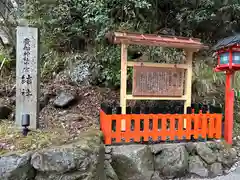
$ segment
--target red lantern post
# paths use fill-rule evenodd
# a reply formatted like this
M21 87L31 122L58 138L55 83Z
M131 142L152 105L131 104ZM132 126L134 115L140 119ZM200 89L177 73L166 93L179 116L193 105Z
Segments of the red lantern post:
M232 82L233 72L228 71L227 73L226 71L226 76L225 93L225 113L224 134L224 138L228 144L232 144L232 138L233 120L233 116L234 98L234 90L232 88Z
M232 144L233 124L234 102L234 90L232 86L232 81L234 76L234 72L240 70L240 35L235 35L237 36L232 36L221 40L215 45L214 49L217 50L218 65L215 69L215 72L219 72L224 71L226 75L225 90L225 113L224 132L224 138L228 144Z

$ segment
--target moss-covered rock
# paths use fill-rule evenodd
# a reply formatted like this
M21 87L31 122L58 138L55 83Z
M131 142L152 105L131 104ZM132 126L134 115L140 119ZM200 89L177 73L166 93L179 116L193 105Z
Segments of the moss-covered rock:
M150 180L152 176L154 173L154 161L152 152L150 147L146 145L128 145L124 146L114 146L112 149L112 163L111 163L119 179L120 180Z
M26 153L22 155L13 154L4 156L0 158L0 179L3 180L33 180L35 176L35 171L33 167L32 167L30 163L31 153Z
M206 143L202 142L201 142L197 144L196 149L197 153L207 164L211 164L215 162L217 158L217 154L211 149L210 149Z
M167 146L161 151L157 154L155 154L155 170L160 172L164 177L172 178L182 176L187 172L188 166L188 161L189 155L184 145L171 145L171 146Z
M105 175L106 180L119 180L119 179L113 168L109 162L110 161L105 161L104 165L104 169L105 173L106 177Z
M104 167L104 155L105 153L103 144L101 142L101 133L96 130L94 131L90 131L82 134L81 139L73 143L67 144L66 145L53 147L37 151L32 155L31 164L38 172L36 178L38 180L44 179L47 180L57 180L61 178L63 180L79 180L77 179L86 180L96 180L101 177L103 177Z

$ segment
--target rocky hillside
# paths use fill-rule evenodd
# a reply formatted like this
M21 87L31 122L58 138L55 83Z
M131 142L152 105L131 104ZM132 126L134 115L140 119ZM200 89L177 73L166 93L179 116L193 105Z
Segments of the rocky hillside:
M100 105L102 102L106 102L110 104L117 104L119 101L119 92L104 88L89 86L80 86L72 85L70 80L63 74L62 74L50 82L41 84L40 111L40 129L35 132L30 132L30 137L23 138L18 130L14 129L15 99L15 94L14 83L9 82L6 86L2 86L0 93L1 97L0 112L0 119L2 119L0 123L0 152L5 152L9 150L28 150L24 148L36 149L39 146L44 146L49 145L54 142L63 143L79 138L79 133L80 133L94 127L99 129L99 115ZM40 142L36 140L40 138ZM14 141L12 137L16 138Z

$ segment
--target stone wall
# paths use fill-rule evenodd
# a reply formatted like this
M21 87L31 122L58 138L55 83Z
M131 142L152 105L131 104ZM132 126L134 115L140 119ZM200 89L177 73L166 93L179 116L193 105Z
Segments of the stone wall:
M106 147L106 158L111 164L119 180L153 180L170 179L178 177L183 177L194 176L203 178L206 177L214 177L223 175L229 172L231 168L238 160L237 150L228 146L222 142L200 142L198 143L167 144L143 145L136 145L114 146Z
M6 154L0 158L0 179L3 180L104 180L104 155L105 153L104 146L101 141L101 136L96 133L88 133L88 136L82 136L81 140L76 142L60 146L48 148L34 152L28 152L21 155L17 153Z
M221 142L209 142L173 144L166 144L144 145L139 144L116 146L106 146L105 149L100 136L83 137L80 141L62 146L48 148L34 152L28 152L21 155L15 153L3 155L0 159L0 179L3 180L154 180L171 179L177 177L181 177L193 175L200 177L214 177L226 174L233 165L238 159L237 151Z

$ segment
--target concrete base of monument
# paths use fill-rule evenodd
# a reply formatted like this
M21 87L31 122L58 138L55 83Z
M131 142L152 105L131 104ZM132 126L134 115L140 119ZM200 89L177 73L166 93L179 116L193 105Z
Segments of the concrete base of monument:
M22 132L24 128L24 127L14 124L14 128L19 132ZM26 128L30 131L28 132L32 131L30 132L35 132L39 131L39 129L31 128L32 127L28 127Z

